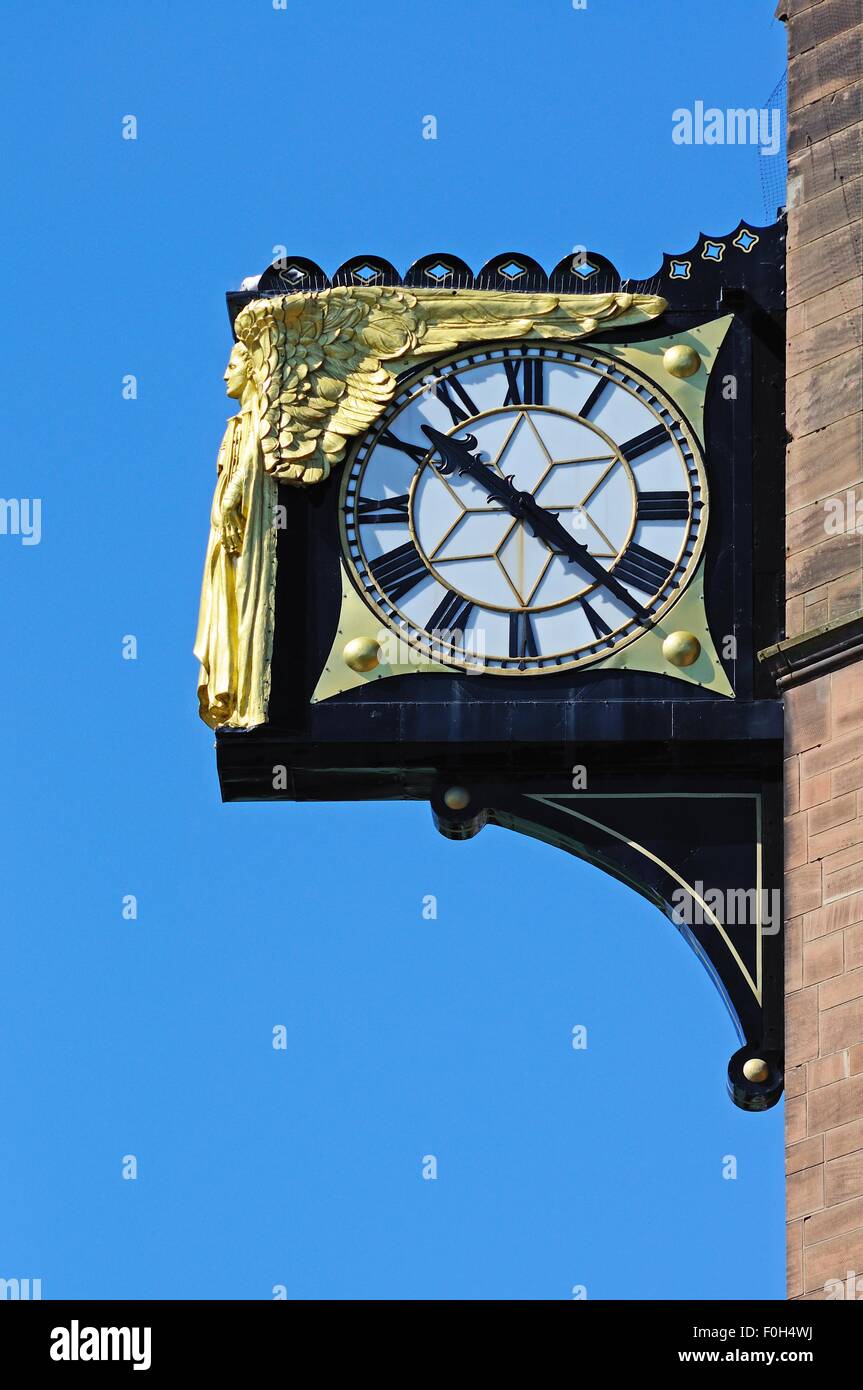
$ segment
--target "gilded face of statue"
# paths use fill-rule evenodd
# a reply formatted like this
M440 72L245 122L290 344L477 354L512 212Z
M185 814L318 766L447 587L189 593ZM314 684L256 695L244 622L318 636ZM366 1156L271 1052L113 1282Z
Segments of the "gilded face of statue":
M226 383L226 392L229 397L237 399L241 397L247 381L247 351L244 345L237 343L232 350L224 376Z

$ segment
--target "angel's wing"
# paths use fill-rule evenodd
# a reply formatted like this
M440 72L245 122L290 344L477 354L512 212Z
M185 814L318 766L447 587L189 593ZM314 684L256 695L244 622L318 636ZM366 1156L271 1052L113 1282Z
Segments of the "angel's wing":
M359 288L254 301L237 316L237 334L250 350L253 370L260 387L261 443L267 470L286 483L310 483L322 480L345 455L348 440L370 426L395 393L395 375L383 362L396 359L417 347L419 339L415 315L416 297L404 290L375 291Z
M418 291L418 307L425 325L423 348L429 355L455 350L464 344L499 339L531 337L577 339L613 326L641 322L657 317L667 306L667 301L658 296L638 295L625 292L559 295L547 294L494 293L470 290L447 296L439 291Z
M621 293L598 295L520 295L467 290L454 295L442 290L414 291L403 288L340 287L314 294L297 294L253 301L237 316L237 337L248 349L259 392L260 436L266 470L283 482L312 483L324 479L345 454L349 441L371 425L395 394L397 373L425 358L477 341L530 336L579 338L616 323L640 322L658 315L666 306L662 298Z

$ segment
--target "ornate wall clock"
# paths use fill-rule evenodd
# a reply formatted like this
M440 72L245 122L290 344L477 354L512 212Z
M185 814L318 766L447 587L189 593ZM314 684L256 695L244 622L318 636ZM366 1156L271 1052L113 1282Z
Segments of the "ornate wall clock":
M354 258L329 279L312 261L289 257L227 300L237 340L225 379L240 404L221 447L197 643L201 714L216 729L219 773L225 799L426 798L442 833L466 840L488 823L534 835L603 867L655 902L688 938L724 993L742 1043L729 1063L728 1084L735 1102L753 1110L773 1104L781 1090L781 941L773 895L781 882L778 826L782 717L754 653L776 639L782 580L781 518L768 506L782 469L782 228L781 224L701 240L646 282L622 284L614 266L599 254L562 262L549 276L525 255L499 255L477 274L452 255L425 256L403 277L378 257Z
M466 669L511 676L573 669L616 652L653 626L685 588L700 557L707 517L707 497L700 445L674 404L648 379L604 354L529 342L461 355L409 380L346 466L340 502L344 551L354 583L387 626L418 650Z

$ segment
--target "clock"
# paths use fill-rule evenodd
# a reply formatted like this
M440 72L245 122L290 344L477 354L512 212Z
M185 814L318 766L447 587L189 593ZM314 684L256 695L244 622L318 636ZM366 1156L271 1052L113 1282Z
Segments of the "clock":
M683 593L701 556L708 516L707 486L700 444L684 416L654 380L612 354L536 340L487 346L444 359L400 382L398 392L371 430L359 440L345 467L339 498L341 547L354 583L386 630L429 659L463 670L506 676L537 675L590 665L612 655L652 628Z

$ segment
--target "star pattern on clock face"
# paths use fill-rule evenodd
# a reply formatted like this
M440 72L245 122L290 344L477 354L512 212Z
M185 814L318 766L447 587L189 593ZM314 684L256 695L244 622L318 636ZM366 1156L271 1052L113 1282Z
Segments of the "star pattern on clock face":
M634 505L624 511L610 522L599 504L615 486L611 475L618 469L625 477L625 466L614 449L599 435L574 423L564 430L559 419L538 411L519 410L490 417L471 428L488 467L553 512L593 556L611 565L622 548L621 526L632 520ZM486 560L494 565L508 587L506 601L528 609L538 601L545 578L556 566L562 574L567 560L534 534L529 522L513 517L507 509L482 492L471 478L447 478L435 471L429 474L427 490L445 488L455 508L429 507L425 488L423 492L424 511L415 503L415 515L433 517L436 523L419 521L417 535L428 543L427 560L437 573L464 592L459 573L470 562ZM587 576L570 574L569 590L575 595L593 586Z

